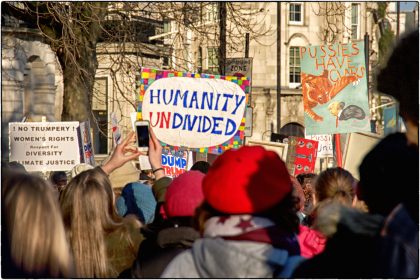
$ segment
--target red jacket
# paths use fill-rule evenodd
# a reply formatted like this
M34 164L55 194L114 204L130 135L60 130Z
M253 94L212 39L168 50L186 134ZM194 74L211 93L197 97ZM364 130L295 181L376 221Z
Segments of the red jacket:
M320 253L324 250L326 239L322 234L315 230L303 225L300 225L299 228L300 231L298 235L298 239L301 251L301 256L305 257L306 258L310 258Z

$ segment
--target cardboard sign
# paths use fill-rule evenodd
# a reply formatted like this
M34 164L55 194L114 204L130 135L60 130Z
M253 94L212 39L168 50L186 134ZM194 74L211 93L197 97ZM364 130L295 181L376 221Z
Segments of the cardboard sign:
M379 142L381 138L377 134L369 133L352 133L347 135L346 143L344 151L343 160L343 168L349 171L356 179L360 178L358 169L363 159L368 152Z
M262 146L267 150L276 152L284 162L286 162L288 150L288 145L283 143L271 142L267 141L263 141L247 140L247 145L252 146Z
M384 134L385 136L389 134L397 132L398 125L397 121L398 122L396 106L389 106L391 107L386 107L383 109L384 127Z
M308 135L304 138L311 140L317 141L318 143L317 158L333 157L334 152L333 151L332 139L332 135L326 134L324 135Z
M361 41L347 44L341 44L301 47L300 51L301 65L301 78L304 109L304 120L307 135L322 134L330 134L366 131L370 131L370 115L368 103L368 93L365 62L364 43Z
M118 125L118 121L115 112L112 112L111 115L111 120L112 130L114 145L115 146L118 144L120 144L122 140L121 137L121 133Z
M238 148L243 144L245 120L244 116L247 99L246 93L249 89L249 80L245 78L203 74L197 74L142 68L140 87L139 108L138 119L148 120L157 137L161 141L163 146L189 148L198 151L219 154L230 148Z
M253 118L253 108L248 106L247 105L245 112L245 116L246 122L245 120L244 135L246 137L250 137L252 136Z
M35 171L65 171L70 170L76 165L80 163L79 145L78 140L77 130L79 126L79 122L34 122L32 123L9 123L10 161L16 161L25 166L26 170L30 172Z
M167 149L163 149L162 156L162 168L163 166L165 172L165 176L171 177L173 178L177 177L188 170L188 157L189 155L187 150L180 149L172 150Z
M308 140L308 139L291 136L289 138L289 146L286 164L290 174L294 176L303 173L314 173L317 156L318 142L313 140Z
M89 121L85 121L80 123L80 137L79 141L81 144L81 151L83 162L91 165L94 166L96 165L94 157L94 154L92 146L91 132Z

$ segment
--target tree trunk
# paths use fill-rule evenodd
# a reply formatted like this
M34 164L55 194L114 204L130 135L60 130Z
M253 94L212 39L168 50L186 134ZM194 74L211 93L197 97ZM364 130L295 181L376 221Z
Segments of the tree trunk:
M102 31L101 25L101 21L105 17L107 4L106 2L98 2L89 4L89 9L81 10L80 15L81 21L73 25L73 32L77 37L78 51L69 55L63 52L59 56L59 60L63 70L64 91L62 121L86 121L91 119L92 115L92 97L96 71L98 64L96 53L96 47L98 39ZM90 21L88 25L84 25L85 16L89 19L96 17L96 19ZM67 59L74 56L74 59Z
M89 52L85 51L79 59L79 63L83 64L82 69L78 68L82 65L67 65L63 70L64 91L63 102L62 121L88 121L91 117L92 97L95 75L98 64L95 50Z

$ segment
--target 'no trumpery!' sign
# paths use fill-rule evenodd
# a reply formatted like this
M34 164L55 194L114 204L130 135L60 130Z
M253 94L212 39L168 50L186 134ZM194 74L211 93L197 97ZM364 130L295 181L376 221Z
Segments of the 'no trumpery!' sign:
M24 165L27 171L62 171L71 170L75 165L80 163L79 147L77 133L77 129L79 126L79 122L34 122L32 123L9 123L10 161L16 161Z

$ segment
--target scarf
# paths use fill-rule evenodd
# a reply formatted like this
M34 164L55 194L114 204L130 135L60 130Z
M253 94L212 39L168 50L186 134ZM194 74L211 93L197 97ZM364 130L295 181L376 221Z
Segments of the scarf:
M287 232L272 221L266 218L248 215L233 215L229 216L219 216L208 219L205 224L204 237L220 237L226 240L247 241L252 241L270 244L274 247L288 251L289 255L300 255L300 249L296 234Z

